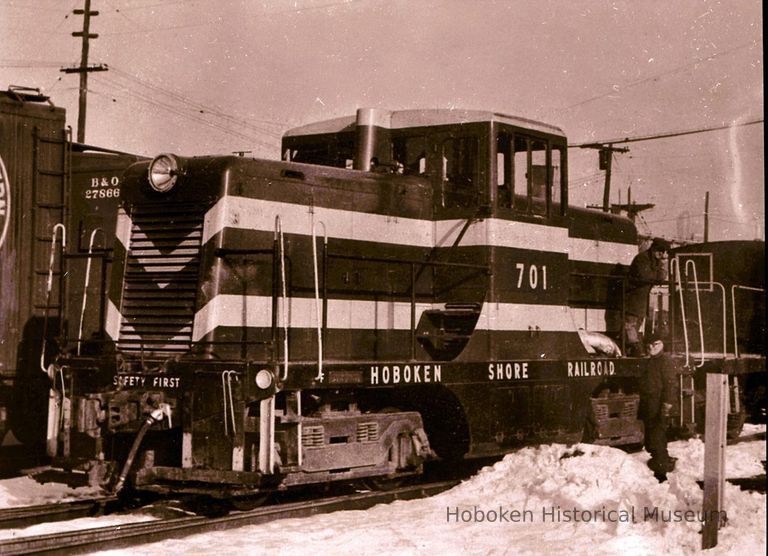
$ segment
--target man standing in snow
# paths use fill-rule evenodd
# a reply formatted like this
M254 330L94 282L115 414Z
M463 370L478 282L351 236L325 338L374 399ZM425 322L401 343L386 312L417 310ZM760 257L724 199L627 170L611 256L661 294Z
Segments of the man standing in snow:
M645 426L644 444L646 449L651 455L648 465L659 480L664 480L668 472L673 470L675 465L675 458L671 458L668 453L666 431L674 394L676 377L678 373L677 365L674 359L664 351L664 340L658 332L654 332L648 338L648 350L650 357L647 373L641 378L640 389L641 400L640 407L640 414Z
M650 291L653 285L664 283L666 279L666 271L665 256L670 246L669 242L661 238L655 238L648 249L635 256L630 266L628 277L628 283L624 301L624 330L626 341L626 351L628 356L644 356L639 331L647 314Z

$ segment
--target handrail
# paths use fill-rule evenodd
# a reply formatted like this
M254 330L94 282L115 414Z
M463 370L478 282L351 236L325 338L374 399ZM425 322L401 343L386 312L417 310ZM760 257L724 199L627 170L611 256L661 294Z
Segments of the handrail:
M93 249L96 233L101 232L105 237L105 243L106 241L106 235L103 229L97 227L91 232L88 250L88 259L87 259L82 302L79 322L77 342L77 355L80 355L81 347L83 324L87 301L87 296L90 279L90 275Z
M46 299L44 311L44 315L42 341L42 346L40 360L40 367L43 372L47 373L47 368L45 364L45 355L47 338L48 316L53 280L53 268L55 260L55 248L59 229L62 233L61 236L62 254L66 248L66 228L63 223L58 223L53 226L51 244L48 275L47 282ZM60 297L63 298L63 292L60 292Z
M690 352L689 351L689 342L685 314L685 305L683 293L682 279L679 266L679 258L674 258L670 263L671 268L675 276L675 280L677 285L680 298L680 307L685 349L685 354L686 358L685 367L689 367Z
M363 255L359 255L344 253L329 253L328 256L333 258L364 261L368 262L410 265L410 264L439 267L445 267L462 268L480 270L485 270L489 275L493 269L488 265L475 264L467 263L459 263L435 261L429 261L405 259L389 259L381 257L370 257Z
M318 350L318 372L315 380L322 382L324 378L323 369L323 347L322 332L323 326L320 299L318 272L317 247L316 234L316 223L312 222L312 240L313 262L314 283L315 295L315 305L317 332ZM323 226L323 235L324 249L327 250L327 232L324 222L317 222Z
M723 327L722 325L723 333L723 358L725 359L727 356L727 304L726 293L725 288L723 284L718 282L712 281L711 284L719 286L722 290L723 308L722 315L723 313Z
M300 389L296 392L297 406L297 415L298 419L297 430L297 435L298 439L297 446L297 463L300 468L303 463L302 435L303 434L302 427L302 405L301 401L302 397L302 393Z
M758 288L734 284L731 287L732 311L732 317L734 337L734 353L736 358L740 357L738 346L738 341L736 319L736 305L735 290L740 289L748 291L765 292L765 288Z
M232 434L237 435L237 427L234 409L234 400L232 392L232 376L234 375L237 381L237 372L234 370L225 370L221 372L223 403L223 416L225 436L229 436L229 424L231 421L232 427Z
M694 289L696 296L698 321L700 336L701 358L701 362L695 367L698 368L704 365L705 361L704 354L705 352L703 326L701 308L699 285L695 263L692 259L686 260L685 269L686 277L687 279L689 265L692 267L693 271L692 271L694 283Z
M280 275L282 295L281 300L282 309L281 310L281 315L283 323L284 337L283 341L284 345L284 370L280 380L286 381L288 377L289 346L288 337L288 318L286 306L287 306L287 290L285 272L285 255L284 238L281 223L281 219L278 214L275 218L275 238L278 242L280 259Z

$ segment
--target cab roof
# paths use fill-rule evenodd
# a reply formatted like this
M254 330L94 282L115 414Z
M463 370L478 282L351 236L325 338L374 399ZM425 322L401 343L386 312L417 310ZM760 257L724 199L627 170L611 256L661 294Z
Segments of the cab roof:
M496 122L565 137L564 132L558 127L529 119L490 111L451 109L420 109L393 111L380 110L376 109L375 125L386 129L402 129L432 126L461 124L483 122ZM355 115L341 117L321 121L289 129L284 133L284 137L292 137L312 135L329 134L354 131L358 120Z

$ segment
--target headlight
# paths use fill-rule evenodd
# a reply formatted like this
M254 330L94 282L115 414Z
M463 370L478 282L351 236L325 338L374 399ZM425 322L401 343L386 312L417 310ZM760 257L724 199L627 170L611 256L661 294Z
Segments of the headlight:
M175 155L169 154L161 154L153 159L149 166L148 173L149 182L153 189L161 193L167 192L173 188L181 174L179 160Z
M261 389L265 390L269 388L272 384L273 380L273 376L272 372L266 369L262 369L256 374L255 381L257 386Z

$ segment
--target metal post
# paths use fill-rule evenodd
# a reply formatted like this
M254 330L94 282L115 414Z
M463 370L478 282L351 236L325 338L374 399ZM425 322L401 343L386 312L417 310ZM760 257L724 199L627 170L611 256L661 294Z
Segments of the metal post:
M273 395L272 397L260 401L260 424L259 447L259 461L258 468L259 472L266 474L272 474L274 471L274 452L275 440L274 417L275 399Z
M706 550L717 545L718 539L718 530L724 523L725 514L722 509L724 504L725 458L728 400L728 375L720 372L707 373L706 385L705 453L704 458L704 482L703 509L704 521L702 531L702 549Z
M709 191L707 191L705 197L704 220L704 233L703 238L705 243L709 241Z

